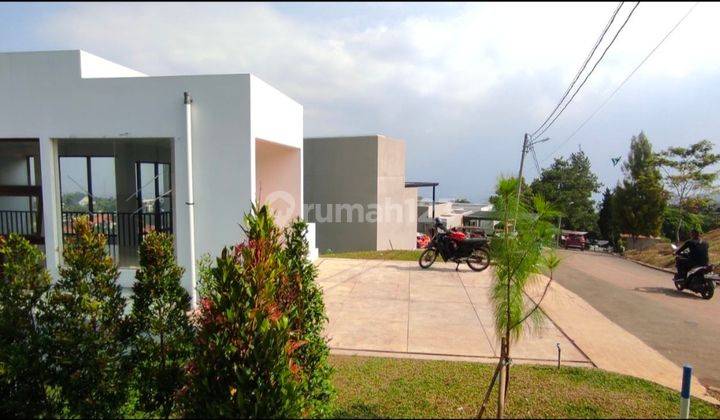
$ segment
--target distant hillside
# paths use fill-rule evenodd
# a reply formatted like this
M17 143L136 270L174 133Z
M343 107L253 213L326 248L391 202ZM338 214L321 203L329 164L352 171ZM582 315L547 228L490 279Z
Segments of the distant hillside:
M659 243L652 247L642 251L631 250L624 252L626 257L660 267L674 269L674 259L673 252L668 243ZM711 264L716 264L720 265L720 229L716 229L704 234L704 239L709 243L710 253L709 251Z

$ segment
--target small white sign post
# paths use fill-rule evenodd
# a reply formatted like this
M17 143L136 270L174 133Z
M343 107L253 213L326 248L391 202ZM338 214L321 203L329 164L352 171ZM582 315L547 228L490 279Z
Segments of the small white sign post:
M690 412L690 393L692 373L692 367L686 364L683 368L683 373L681 393L680 419L688 419Z

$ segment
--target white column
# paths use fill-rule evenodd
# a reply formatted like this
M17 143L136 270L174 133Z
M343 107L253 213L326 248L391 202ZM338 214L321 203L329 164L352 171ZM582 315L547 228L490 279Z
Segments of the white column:
M49 138L39 138L41 173L43 224L44 237L45 243L46 265L53 279L58 279L58 267L61 262L62 232L60 218L59 175L57 145L56 141Z

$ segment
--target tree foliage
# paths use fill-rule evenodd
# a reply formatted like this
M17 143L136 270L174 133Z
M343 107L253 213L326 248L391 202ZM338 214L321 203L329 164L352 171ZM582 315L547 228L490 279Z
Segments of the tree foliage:
M41 345L41 336L37 327L36 318L39 302L50 286L51 279L45 268L44 258L41 252L20 235L12 234L6 239L0 236L0 396L0 414L4 417L21 417L30 418L50 415L52 411L46 392L46 367L43 362L43 353Z
M56 390L63 408L62 416L97 417L118 417L125 400L128 378L125 353L128 338L124 316L125 299L121 296L121 289L117 282L119 275L117 268L106 252L106 237L93 231L92 223L84 216L73 220L74 234L66 239L63 251L64 265L60 267L60 279L50 292L47 299L42 305L41 322L50 372L50 382Z
M688 147L670 147L657 155L657 163L665 173L664 181L673 194L676 203L683 209L687 200L693 198L711 193L717 190L715 183L718 178L718 172L709 169L720 162L720 154L713 153L713 143L708 140L703 140Z
M613 192L608 188L606 188L603 194L603 196L598 214L598 226L601 237L615 243L619 234L615 220L613 218Z
M646 135L642 132L637 136L632 136L630 150L627 160L622 167L625 177L615 190L614 196L613 215L618 224L619 229L634 236L641 235L655 236L659 234L663 221L664 214L667 203L667 193L662 186L662 180L651 144Z
M136 274L136 281L133 286L132 309L129 320L132 329L131 360L134 367L134 385L138 392L138 408L145 412L167 418L173 411L176 391L184 384L185 367L192 350L193 330L187 315L191 308L189 295L180 283L184 270L176 264L173 248L172 236L162 233L152 232L145 236L139 250L140 268Z
M597 227L597 215L595 211L595 203L592 198L593 194L598 192L602 184L598 182L597 176L592 172L590 161L583 151L578 151L570 155L569 160L562 157L556 158L550 167L542 170L540 177L534 180L530 187L532 193L543 197L556 209L562 213L562 227L574 230L595 231Z
M668 224L674 227L673 235L678 242L684 225L685 230L694 228L687 223L698 226L702 224L699 210L708 206L711 201L709 194L718 191L715 183L718 177L718 172L710 169L720 161L720 154L713 153L713 143L707 140L703 140L688 147L671 147L658 154L656 158L659 166L664 172L664 182L674 197L673 208L667 215Z

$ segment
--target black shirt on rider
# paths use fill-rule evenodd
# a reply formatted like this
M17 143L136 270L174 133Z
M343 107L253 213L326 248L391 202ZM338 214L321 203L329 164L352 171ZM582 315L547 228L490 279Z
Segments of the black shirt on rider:
M693 266L704 266L708 264L709 260L708 254L709 250L707 242L706 242L701 239L690 239L683 244L682 247L677 250L678 254L687 248L689 250L688 259Z

